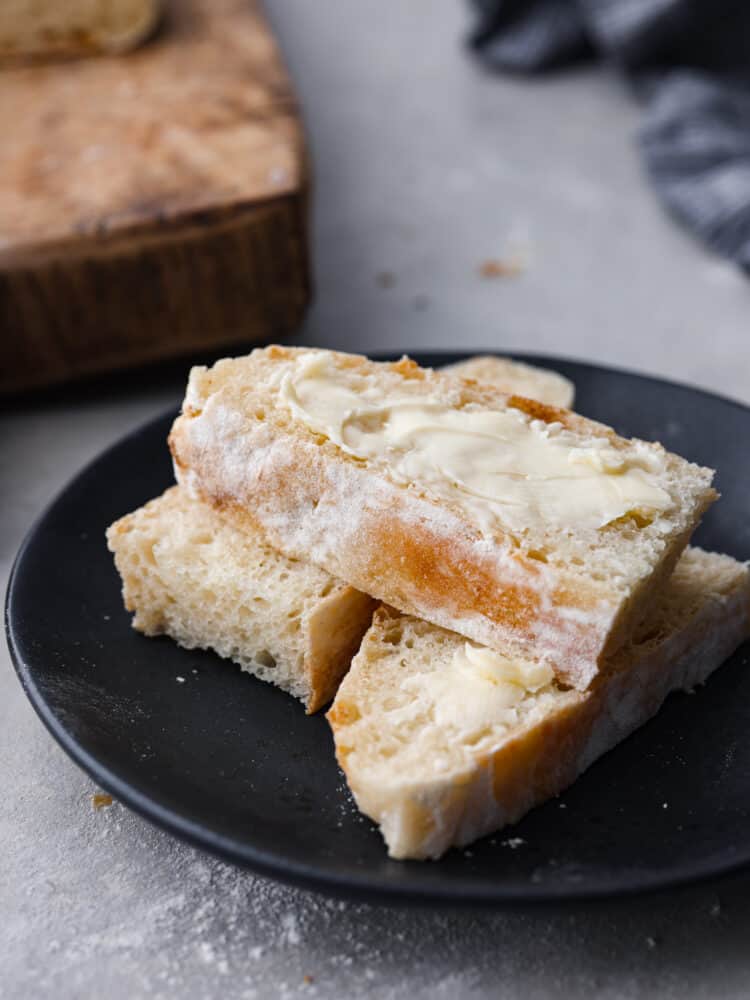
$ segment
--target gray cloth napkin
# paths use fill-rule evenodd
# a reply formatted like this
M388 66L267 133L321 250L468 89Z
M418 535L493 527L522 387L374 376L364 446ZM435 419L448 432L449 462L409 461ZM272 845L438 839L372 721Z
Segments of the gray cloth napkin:
M646 108L639 138L646 169L663 204L699 238L750 271L750 0L472 0L477 19L469 41L480 58L491 68L514 72L541 72L599 55L618 65L628 76Z

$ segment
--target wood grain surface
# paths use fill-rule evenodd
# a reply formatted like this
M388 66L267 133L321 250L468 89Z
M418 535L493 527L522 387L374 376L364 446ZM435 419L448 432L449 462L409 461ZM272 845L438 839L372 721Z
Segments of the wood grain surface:
M0 391L7 392L210 347L281 337L299 324L310 295L307 236L307 169L302 129L289 79L259 5L248 0L171 0L159 33L149 44L129 55L10 69L1 72L0 128L5 139L0 146Z

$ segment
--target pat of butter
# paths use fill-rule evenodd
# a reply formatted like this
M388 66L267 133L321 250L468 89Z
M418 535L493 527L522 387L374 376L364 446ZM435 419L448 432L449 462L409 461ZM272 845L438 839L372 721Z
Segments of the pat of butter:
M537 692L553 681L553 671L545 664L509 658L492 650L465 644L455 652L450 665L435 671L409 678L404 683L405 688L429 700L433 719L438 725L456 729L467 735L514 725L518 718L516 708L528 693Z
M506 657L499 653L486 647L477 647L467 642L454 655L454 661L461 669L468 670L492 684L508 683L528 691L535 692L550 683L554 676L552 669L545 663Z
M663 451L633 442L624 451L613 447L608 438L583 439L558 424L547 424L513 408L490 410L471 405L456 409L431 396L388 395L371 379L365 379L335 365L326 352L312 352L297 360L281 381L280 398L296 418L355 457L382 462L393 479L404 484L416 483L429 494L461 505L477 518L483 530L491 531L494 522L518 531L536 524L570 528L598 529L629 513L655 515L672 506L671 498L655 479L664 466Z

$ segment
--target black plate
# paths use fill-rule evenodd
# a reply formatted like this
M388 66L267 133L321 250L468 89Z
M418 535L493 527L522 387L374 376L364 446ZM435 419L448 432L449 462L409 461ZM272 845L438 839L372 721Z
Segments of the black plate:
M308 719L297 702L210 654L182 650L167 639L146 639L132 630L121 604L119 582L103 539L106 525L160 492L173 480L165 443L171 412L123 439L77 476L32 530L17 559L8 591L7 624L11 651L23 686L44 723L70 756L121 801L168 830L226 858L267 874L337 894L416 902L490 903L604 896L662 887L728 871L750 861L750 690L746 646L695 696L673 696L658 717L593 767L562 798L537 809L514 828L433 863L388 861L378 831L356 812L334 760L331 737L323 715ZM700 527L697 542L743 559L750 558L750 461L750 410L732 401L663 381L550 358L528 358L557 369L575 381L579 411L615 425L624 434L657 440L695 461L717 467L722 498ZM417 355L426 365L458 360L457 355Z

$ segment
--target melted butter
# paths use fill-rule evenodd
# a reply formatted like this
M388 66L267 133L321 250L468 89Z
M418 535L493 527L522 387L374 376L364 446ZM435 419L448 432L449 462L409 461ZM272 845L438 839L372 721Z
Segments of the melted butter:
M484 531L491 531L495 522L518 531L537 523L565 528L600 528L630 513L652 516L672 506L669 494L658 485L657 477L665 465L662 452L635 442L625 450L614 449L607 438L582 439L559 424L545 424L516 409L489 410L476 407L452 408L434 397L388 396L372 380L354 379L348 371L336 367L325 352L309 352L281 379L280 396L298 420L357 458L384 461L392 478L404 484L417 483L432 495L460 503L474 514Z
M528 693L535 693L553 681L553 672L547 665L509 658L489 649L465 643L455 652L451 664L440 670L410 678L404 684L405 688L428 699L432 705L432 715L437 725L453 727L467 734L474 734L488 729L513 725L518 719L516 707Z

